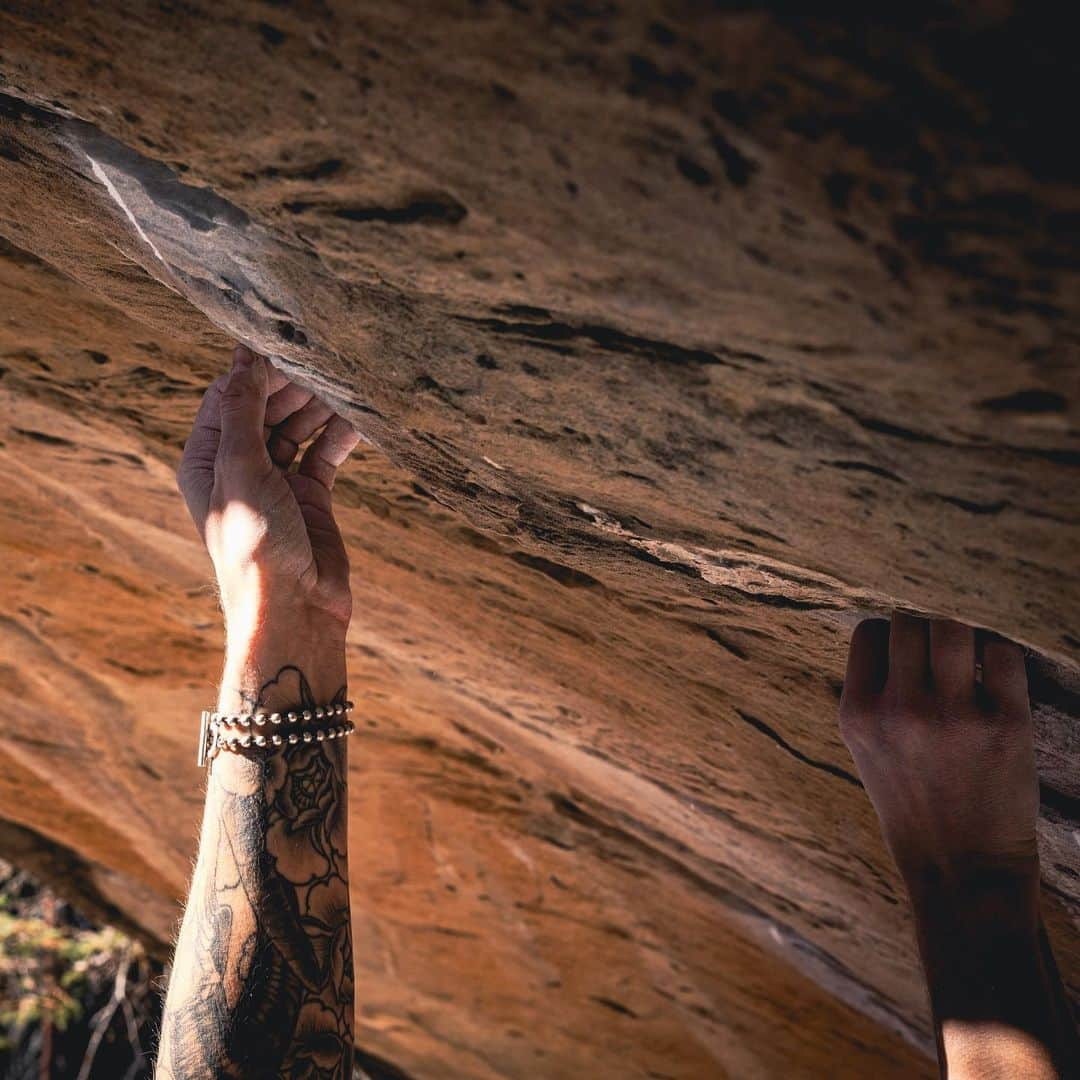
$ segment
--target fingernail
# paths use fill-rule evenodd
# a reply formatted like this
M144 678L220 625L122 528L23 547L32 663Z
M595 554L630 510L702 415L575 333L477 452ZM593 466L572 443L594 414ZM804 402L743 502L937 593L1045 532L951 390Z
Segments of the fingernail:
M249 368L254 362L254 354L244 346L237 346L233 355L234 369L241 370Z

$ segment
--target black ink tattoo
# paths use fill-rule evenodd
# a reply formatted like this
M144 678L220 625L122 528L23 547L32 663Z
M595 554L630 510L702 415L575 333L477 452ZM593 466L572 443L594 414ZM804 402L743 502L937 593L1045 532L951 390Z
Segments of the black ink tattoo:
M168 990L156 1076L160 1080L248 1080L274 1077L292 1080L351 1080L353 1055L353 965L347 867L345 745L339 741L303 743L272 753L233 758L226 777L212 776L197 867ZM316 704L304 673L290 665L244 702L249 709L261 708L271 688L277 701L285 690L298 707L313 710ZM333 703L346 700L343 686Z

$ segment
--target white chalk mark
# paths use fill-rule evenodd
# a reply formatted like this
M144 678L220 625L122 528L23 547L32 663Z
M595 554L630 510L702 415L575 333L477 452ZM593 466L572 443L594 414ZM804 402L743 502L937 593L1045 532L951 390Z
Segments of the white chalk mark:
M94 158L87 153L87 157L91 164L94 175L103 185L113 200L123 211L140 237L150 248L158 260L171 272L171 267L143 228L125 202L105 171Z

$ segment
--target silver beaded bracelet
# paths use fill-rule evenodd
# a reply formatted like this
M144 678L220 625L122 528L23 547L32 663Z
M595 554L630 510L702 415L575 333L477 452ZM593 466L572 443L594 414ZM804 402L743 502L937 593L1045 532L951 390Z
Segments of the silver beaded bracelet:
M276 749L301 743L321 742L346 737L355 730L352 720L344 719L353 708L352 701L302 710L270 713L226 714L208 711L202 711L197 759L199 767L209 764L221 750Z

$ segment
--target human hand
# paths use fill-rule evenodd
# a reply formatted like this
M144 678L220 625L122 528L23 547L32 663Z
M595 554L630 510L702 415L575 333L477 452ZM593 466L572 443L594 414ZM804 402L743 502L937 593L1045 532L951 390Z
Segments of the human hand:
M359 441L357 433L342 417L242 345L235 350L233 371L213 382L203 398L177 474L178 484L215 567L227 631L227 650L221 709L294 704L298 696L296 679L283 680L279 690L274 682L284 667L295 667L316 701L329 702L344 684L344 639L351 615L348 557L333 514L331 492L336 470ZM302 455L296 472L289 472L300 446L322 429Z
M1020 647L989 635L982 641L982 685L976 683L976 633L969 627L950 621L929 621L896 612L891 621L867 620L853 634L840 709L840 728L880 820L884 836L918 910L944 890L965 890L1004 882L1027 904L1037 904L1038 862L1035 830L1039 798L1024 658Z

